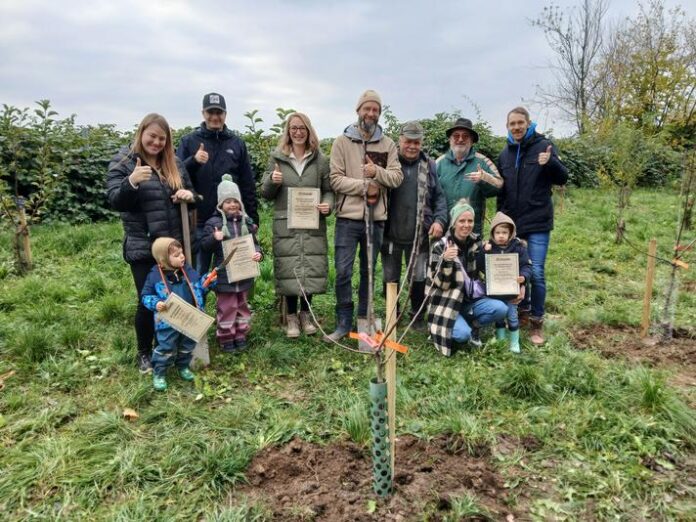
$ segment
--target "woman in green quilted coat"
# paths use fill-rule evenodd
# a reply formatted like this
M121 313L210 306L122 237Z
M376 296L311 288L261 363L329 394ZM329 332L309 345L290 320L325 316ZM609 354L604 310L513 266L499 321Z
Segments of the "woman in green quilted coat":
M319 140L307 116L296 112L289 116L277 147L271 154L270 165L262 181L261 196L274 202L273 240L274 271L276 294L285 296L287 304L287 320L286 335L290 338L300 337L300 328L307 335L314 334L317 329L310 318L309 307L313 295L326 292L328 275L328 252L326 219L334 205L334 196L329 183L329 162L319 149ZM288 222L289 188L319 189L319 202L316 206L319 218L319 228L290 228ZM302 289L307 296L307 301L302 296Z

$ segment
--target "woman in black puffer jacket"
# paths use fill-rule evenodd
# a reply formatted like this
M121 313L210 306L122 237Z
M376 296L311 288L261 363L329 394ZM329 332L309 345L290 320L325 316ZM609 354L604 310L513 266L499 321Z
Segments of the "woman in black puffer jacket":
M171 237L183 242L180 202L193 202L194 196L191 183L183 163L175 156L170 128L164 117L154 113L146 115L137 129L133 144L120 150L110 162L107 178L107 195L112 208L120 212L124 230L123 257L130 266L137 292L138 305L135 317L135 328L138 346L138 365L142 373L151 370L150 360L154 336L154 319L152 313L140 303L140 294L148 273L155 264L151 251L152 242L159 237Z

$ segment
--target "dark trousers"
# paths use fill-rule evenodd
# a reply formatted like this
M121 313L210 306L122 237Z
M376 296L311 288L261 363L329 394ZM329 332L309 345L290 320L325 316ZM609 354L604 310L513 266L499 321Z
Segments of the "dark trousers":
M382 258L383 276L384 295L386 296L386 283L394 282L400 285L402 269L402 260L404 266L408 266L414 245L412 244L399 244L387 239L383 241L381 251ZM414 315L420 310L424 299L426 273L428 258L428 253L427 248L423 249L421 244L421 252L419 252L414 260L414 266L412 267L413 279L411 283L409 296L411 301L411 308ZM407 275L407 279L411 279L411 271ZM422 309L419 316L425 315Z
M134 324L137 342L138 352L150 356L152 352L154 337L154 314L143 305L141 301L141 293L148 275L154 265L154 262L137 262L129 264L136 287L138 303L134 320Z
M204 225L198 225L195 232L197 237L197 243L199 246L198 251L193 253L192 255L195 259L195 269L200 275L204 275L211 270L211 264L213 256L213 252L205 252L200 246L204 233Z
M352 318L353 310L353 293L351 283L354 263L358 247L360 247L359 257L360 273L360 279L358 291L358 316L367 316L368 280L367 249L367 237L365 224L364 220L356 220L339 218L336 220L335 233L336 302L336 311L339 318ZM384 231L384 221L373 223L372 243L373 247L372 257L373 277L378 254L380 250Z
M311 303L312 299L312 294L306 294L307 299L301 296L285 296L287 307L287 313L291 315L297 313L298 309L298 299L300 303L300 311L309 311L309 307Z

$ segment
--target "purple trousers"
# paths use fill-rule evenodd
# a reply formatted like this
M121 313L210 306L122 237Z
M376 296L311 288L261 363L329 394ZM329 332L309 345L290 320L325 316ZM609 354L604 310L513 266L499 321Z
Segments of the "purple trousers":
M221 345L232 341L245 339L250 328L251 314L247 301L248 290L240 292L226 293L221 292L217 292L217 330L216 334L218 341Z

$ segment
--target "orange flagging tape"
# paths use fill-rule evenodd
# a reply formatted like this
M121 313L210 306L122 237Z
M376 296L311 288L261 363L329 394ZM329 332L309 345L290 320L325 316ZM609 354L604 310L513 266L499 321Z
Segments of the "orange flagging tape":
M383 339L383 332L377 332L374 338L369 336L367 333L363 332L358 333L354 332L350 332L349 337L352 339L363 341L368 344L371 348L376 349ZM408 348L404 345L395 342L387 339L383 345L401 353L407 353Z

